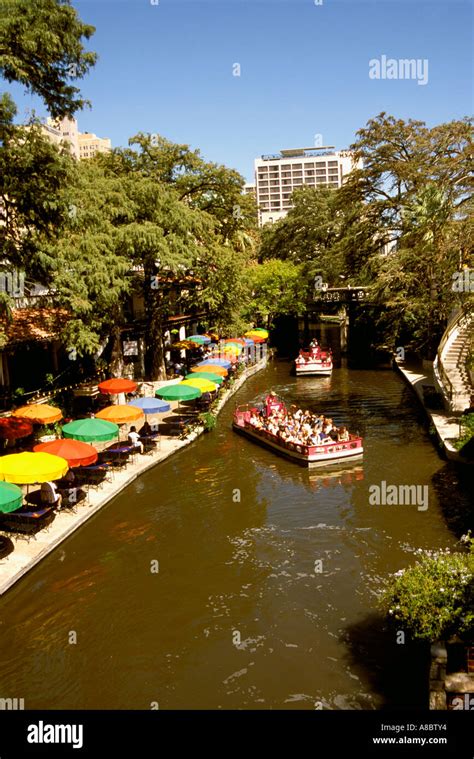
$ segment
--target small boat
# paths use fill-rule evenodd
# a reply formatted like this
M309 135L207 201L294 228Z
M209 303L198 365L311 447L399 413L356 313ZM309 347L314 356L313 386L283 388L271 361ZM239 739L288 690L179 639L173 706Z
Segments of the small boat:
M332 465L359 458L363 455L363 442L360 436L350 435L347 442L331 442L314 445L307 445L284 441L274 434L266 430L257 429L250 422L251 415L259 410L250 404L239 405L235 410L233 421L233 429L257 443L304 466L317 467ZM284 404L280 403L280 409L286 411Z
M327 376L331 375L333 367L332 356L331 350L327 350L321 349L318 345L307 351L300 350L299 354L295 360L295 370L297 376Z

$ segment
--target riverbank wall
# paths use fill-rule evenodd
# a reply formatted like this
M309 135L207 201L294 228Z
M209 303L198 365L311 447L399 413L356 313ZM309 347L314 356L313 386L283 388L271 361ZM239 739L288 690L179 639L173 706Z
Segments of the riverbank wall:
M452 444L459 438L459 432L460 416L444 410L434 410L427 407L423 391L424 386L436 387L432 362L425 361L422 369L408 369L400 359L394 358L394 366L414 391L424 409L426 414L434 429L439 445L447 459L461 463L469 463Z
M76 511L60 510L49 527L26 539L19 535L8 533L14 544L14 551L0 562L0 596L8 591L37 564L47 556L141 475L184 448L206 431L203 426L192 431L185 439L161 437L159 448L150 455L142 456L137 454L124 471L118 471L113 473L111 482L107 482L98 490L88 489L87 500L77 506ZM222 393L214 413L218 414L224 406L249 378L267 366L266 356L254 365L248 368L234 381L233 385ZM175 380L171 382L154 383L156 387L181 381ZM178 404L171 404L173 408Z

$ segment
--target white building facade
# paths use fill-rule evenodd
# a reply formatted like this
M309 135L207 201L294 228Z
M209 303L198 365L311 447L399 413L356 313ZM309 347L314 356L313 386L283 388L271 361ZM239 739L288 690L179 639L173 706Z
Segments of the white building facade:
M351 151L335 151L329 148L312 148L285 149L275 155L265 155L254 161L255 171L256 199L259 210L259 222L260 226L277 221L285 216L292 207L291 196L294 190L304 186L337 188L341 187L346 177L356 166Z

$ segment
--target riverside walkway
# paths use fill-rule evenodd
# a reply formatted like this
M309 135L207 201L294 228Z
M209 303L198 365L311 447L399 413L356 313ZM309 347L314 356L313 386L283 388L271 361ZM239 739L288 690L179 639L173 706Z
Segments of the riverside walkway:
M454 446L453 442L459 438L459 424L460 416L448 411L440 410L433 410L427 407L423 395L423 385L435 386L435 382L433 368L426 364L422 370L407 369L400 360L394 359L396 366L404 378L412 387L418 397L435 429L438 440L447 458L453 461L465 462L465 460Z
M115 497L128 485L144 473L191 443L205 431L202 427L190 433L185 439L168 438L162 435L160 448L151 454L146 456L136 455L123 471L114 472L112 481L104 483L100 490L94 491L89 488L87 501L78 504L76 512L60 510L52 524L48 528L37 533L35 537L28 541L9 532L15 547L14 551L0 563L0 595L4 594L30 570ZM259 362L245 370L232 386L223 393L217 406L216 413L220 411L223 406L244 383L247 379L267 365L267 359L263 358ZM172 412L178 403L171 402ZM161 383L155 383L157 387Z

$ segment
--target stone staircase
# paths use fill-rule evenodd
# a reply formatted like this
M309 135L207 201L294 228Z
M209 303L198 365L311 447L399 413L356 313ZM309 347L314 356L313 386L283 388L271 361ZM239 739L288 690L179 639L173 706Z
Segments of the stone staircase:
M467 360L473 339L474 329L474 312L458 310L451 319L441 341L433 368L436 381L445 399L447 405L452 412L458 413L470 406L470 400L474 392L474 388L471 383L467 367Z

